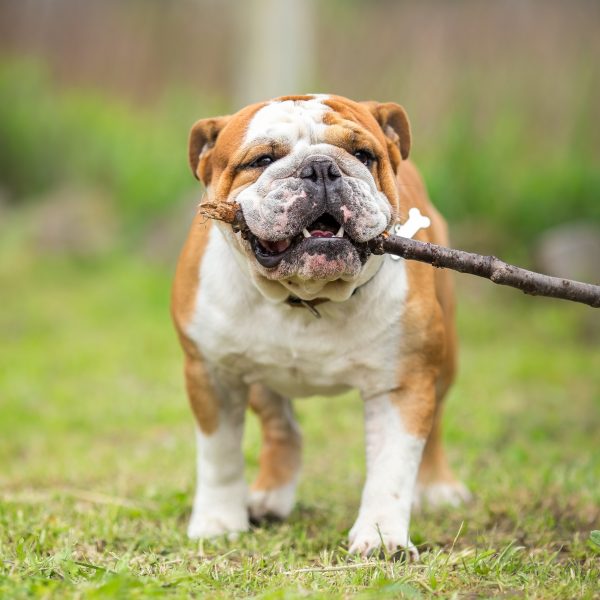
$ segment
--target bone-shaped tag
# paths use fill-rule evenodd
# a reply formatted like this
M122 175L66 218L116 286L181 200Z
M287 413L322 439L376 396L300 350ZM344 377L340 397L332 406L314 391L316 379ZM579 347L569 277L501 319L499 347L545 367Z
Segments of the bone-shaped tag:
M429 218L421 214L418 208L414 207L409 210L407 221L403 224L396 224L394 227L394 234L400 236L411 239L420 229L424 229L430 226L431 222ZM402 257L394 255L390 255L393 260L398 260Z

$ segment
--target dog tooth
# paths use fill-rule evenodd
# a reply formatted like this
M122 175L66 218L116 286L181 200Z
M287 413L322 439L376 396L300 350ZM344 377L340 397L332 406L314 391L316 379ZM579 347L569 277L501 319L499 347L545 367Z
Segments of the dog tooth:
M303 234L305 238L307 238L311 237L311 235L307 228L304 228L303 230Z
M335 235L335 237L342 238L344 234L344 227L343 224Z

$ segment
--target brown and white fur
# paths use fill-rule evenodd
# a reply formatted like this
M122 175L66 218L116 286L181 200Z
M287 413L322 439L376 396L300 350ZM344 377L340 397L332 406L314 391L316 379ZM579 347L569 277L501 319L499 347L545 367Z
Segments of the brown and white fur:
M197 426L198 465L196 493L188 533L193 539L247 531L250 518L287 517L292 510L301 463L301 434L293 416L291 399L315 394L333 395L355 387L365 401L367 472L359 513L349 536L350 551L367 555L383 545L390 551L405 547L417 555L408 533L411 507L422 502L456 504L469 494L449 470L441 442L441 404L455 373L456 347L452 282L448 273L418 262L392 261L390 256L360 255L359 245L405 220L409 208L416 207L431 219L431 227L416 234L416 239L447 245L445 222L429 201L416 167L409 161L410 133L405 111L395 103L357 102L338 96L311 95L284 97L247 107L232 116L201 120L191 130L189 152L191 168L213 202L239 202L253 236L249 241L224 224L196 217L178 263L172 297L172 313L185 355L185 382ZM261 419L263 440L258 478L247 490L241 445L245 412L248 404ZM326 212L330 223L342 224L344 230L324 232L319 216ZM290 297L314 304L322 318L306 308L290 305Z

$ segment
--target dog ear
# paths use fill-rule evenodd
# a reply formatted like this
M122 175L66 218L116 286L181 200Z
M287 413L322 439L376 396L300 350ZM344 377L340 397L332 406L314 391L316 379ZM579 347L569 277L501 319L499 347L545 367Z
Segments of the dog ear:
M200 180L206 185L209 183L212 171L210 157L213 148L219 134L230 118L229 116L222 117L203 119L196 122L191 129L189 137L189 163L195 177Z
M361 103L366 106L377 121L387 138L399 149L402 159L407 159L409 155L411 140L410 126L406 112L401 106L395 103L381 103L373 101L366 101Z

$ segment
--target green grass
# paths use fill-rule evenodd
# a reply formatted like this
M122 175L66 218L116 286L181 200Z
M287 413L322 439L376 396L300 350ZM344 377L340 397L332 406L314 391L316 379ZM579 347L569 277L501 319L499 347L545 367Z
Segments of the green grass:
M184 537L194 483L193 425L183 392L180 352L168 318L169 273L153 269L129 256L87 262L35 258L6 235L0 259L1 303L0 322L0 597L136 598L156 595L279 598L299 597L465 597L592 598L600 595L600 546L591 542L590 531L600 528L600 356L596 313L586 307L521 296L516 292L462 277L460 305L461 370L447 409L446 432L452 464L477 497L472 506L415 515L411 532L422 553L418 564L352 557L346 553L346 536L356 514L364 472L361 404L354 394L331 399L315 398L296 404L306 441L304 472L298 506L287 523L260 528L234 541L192 542ZM255 471L259 437L255 417L249 416L245 444L249 479Z

